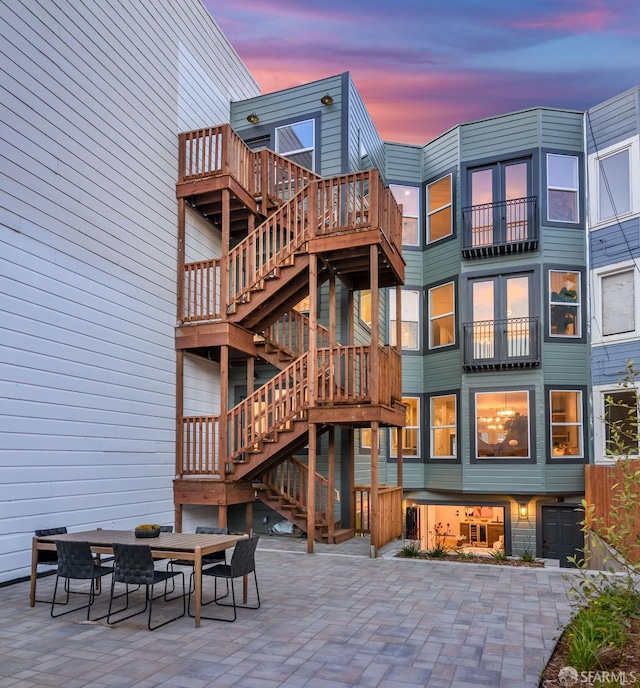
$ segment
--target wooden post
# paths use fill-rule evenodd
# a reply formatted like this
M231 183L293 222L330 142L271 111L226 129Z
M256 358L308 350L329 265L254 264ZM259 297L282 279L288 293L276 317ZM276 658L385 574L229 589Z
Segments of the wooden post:
M380 329L379 314L379 281L378 248L375 244L370 247L370 272L372 320L371 327L370 377L369 378L370 389L369 393L372 405L376 405L380 404L379 373L380 368L379 361L379 333Z
M317 325L318 317L317 298L318 294L317 281L317 255L312 253L309 257L309 298L310 302L309 319L309 340L308 344L309 354L309 363L308 394L310 407L314 407L316 402L317 394L316 388L317 386Z
M348 318L348 345L353 347L355 336L355 323L354 292L353 290L349 290L348 293L347 316Z
M255 360L252 356L247 359L247 396L253 395L255 384Z
M178 224L177 269L177 312L176 316L177 322L181 324L184 318L184 285L185 261L186 219L185 215L186 209L185 199L181 197L178 201Z
M356 516L355 479L355 433L353 428L349 428L349 453L348 457L349 467L348 466L349 476L348 490L349 500L349 527L353 530L356 526L355 518Z
M175 476L181 478L183 474L183 454L184 450L183 435L184 397L184 353L181 349L176 352L176 388L175 392L176 404L176 432L175 436L176 448L176 453Z
M328 542L334 544L335 520L335 461L336 457L335 444L335 426L330 426L328 433L329 442L328 453L327 508Z
M224 528L228 526L228 520L227 505L219 505L218 510L218 527Z
M314 553L315 529L315 503L316 499L315 490L316 459L317 441L317 431L315 423L309 423L308 457L307 503L307 553Z
M336 315L336 278L334 273L331 273L329 280L329 335L330 339L329 344L333 348L336 344L336 324L337 320Z
M228 414L229 392L229 347L223 344L220 348L220 409L218 433L218 454L221 473L225 475L228 453Z
M177 533L181 533L183 525L183 508L182 504L176 502L174 505L174 521L175 529Z
M395 290L396 304L396 318L395 329L396 349L400 357L402 350L402 309L401 302L402 292L401 285L397 285ZM403 427L397 428L397 486L403 487Z
M227 189L222 189L222 256L220 264L220 281L221 285L220 304L220 316L222 321L226 321L229 302L230 291L229 282L229 269L230 265L229 261L230 239L230 191Z
M245 506L245 533L251 535L253 529L253 525L254 503L252 502L247 502Z
M379 430L379 424L376 420L371 423L371 483L370 506L370 539L373 557L377 557L379 544L379 496L378 492L379 476L379 458L378 454Z

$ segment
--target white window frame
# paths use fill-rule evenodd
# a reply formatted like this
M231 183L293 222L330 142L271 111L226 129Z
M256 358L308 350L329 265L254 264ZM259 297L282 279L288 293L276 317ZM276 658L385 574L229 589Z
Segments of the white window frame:
M479 456L478 449L479 451L478 440L475 441L475 456L472 456L472 462L482 463L484 461L504 460L510 462L527 462L531 460L534 455L534 448L533 444L535 435L533 429L532 423L535 419L532 418L532 412L535 412L535 408L532 408L531 397L531 390L527 389L511 389L503 391L499 389L494 390L480 390L473 393L473 408L474 414L473 421L474 435L477 439L480 436L478 402L479 395L492 394L504 394L506 395L515 393L526 394L528 415L527 416L527 441L528 443L526 456L503 455L502 457L491 457Z
M403 402L408 399L415 400L417 403L416 413L417 417L418 425L407 425L403 428L390 428L389 446L390 458L397 458L397 451L394 452L394 434L397 434L400 430L400 436L402 439L406 430L416 430L417 434L417 442L416 449L417 453L409 455L403 452L403 458L407 458L416 459L421 457L421 398L417 396L412 396L408 395L402 398ZM404 442L403 444L403 449L404 451Z
M549 445L551 453L551 458L560 461L564 459L579 459L584 458L585 454L583 391L580 389L550 389L548 406L549 412L548 424L549 436ZM553 393L569 393L578 395L577 405L579 416L579 422L565 422L553 421L554 412L553 405ZM578 427L578 437L580 444L580 452L577 454L569 454L555 455L553 449L553 432L554 428L573 427Z
M595 455L594 463L600 465L614 465L616 458L606 454L606 439L607 435L605 425L605 415L606 397L625 390L618 385L600 385L593 388L594 441ZM640 454L628 456L640 458ZM630 387L625 389L629 391Z
M427 295L428 311L428 341L429 349L436 350L442 348L453 346L456 344L456 292L454 280L436 285L428 289ZM452 310L434 317L431 311L431 295L433 291L448 286L450 283L453 287ZM452 328L453 336L453 341L445 344L433 345L433 333L432 326L433 322L448 316L453 316L453 324Z
M417 289L403 289L401 294L410 293L415 293L418 299L415 319L403 318L403 322L410 322L417 323L416 347L405 346L401 343L401 351L419 351L421 346L421 330L422 326L421 309L421 292ZM396 300L394 295L388 300L389 310L389 340L392 346L396 346L395 338L396 328Z
M635 136L600 150L596 153L590 155L588 159L589 183L589 202L590 228L596 228L613 224L621 220L640 214L640 136ZM600 220L599 196L600 192L600 161L628 149L630 165L629 173L630 187L630 212L622 213Z
M593 345L597 345L632 340L640 337L640 259L634 259L613 264L592 270L593 304L591 318L591 340ZM633 270L634 278L635 316L635 329L628 332L607 335L603 334L602 321L602 278L631 270Z
M312 156L312 164L311 171L315 171L316 167L316 161L315 140L316 136L315 127L315 119L306 119L282 125L275 128L275 144L276 152L280 155L288 158L289 156L307 152L311 152ZM312 126L312 137L313 145L310 147L305 147L293 150L288 150L285 152L279 150L279 134L281 129L290 128L297 125L306 124L310 122Z
M583 322L583 310L582 287L583 273L579 270L574 268L558 269L548 269L547 280L548 294L547 301L548 323L548 336L554 340L576 340L582 338L584 325ZM572 273L578 275L577 301L573 302L566 302L568 306L575 308L577 314L576 321L578 331L574 334L570 335L564 334L555 334L551 332L552 324L551 310L552 306L562 306L562 302L552 300L551 277L552 273Z
M371 310L372 306L371 290L367 289L368 290L361 290L359 293L359 307L358 318L367 328L371 329L373 315ZM367 321L363 316L363 302L367 297L369 301L369 309L371 312L371 320Z
M458 421L458 403L456 394L438 394L430 397L429 402L430 443L429 450L430 459L435 460L455 460L458 458L457 453L457 441L458 431L457 427ZM434 425L434 401L440 399L445 399L447 398L453 398L454 402L454 420L453 424L443 425ZM452 427L454 432L453 439L453 453L448 455L435 455L434 452L435 441L434 436L436 430L451 429Z
M393 194L396 201L399 205L403 205L403 218L412 218L416 219L416 241L411 243L405 242L404 231L403 230L402 244L405 246L419 246L421 230L420 223L420 190L418 187L406 184L390 184L389 187ZM418 215L409 214L406 210L401 198L402 193L404 189L409 189L415 192L416 196L416 200L418 207Z
M579 161L578 156L574 155L555 153L547 153L546 158L547 186L546 192L547 196L546 200L547 204L547 220L550 222L566 224L579 224L580 220L580 197L579 188L580 184ZM576 164L575 174L576 173L575 187L570 187L552 186L549 182L549 162L551 158L570 158L574 160ZM553 219L549 216L550 210L549 191L559 191L575 193L576 199L576 220L571 220Z
M426 244L431 245L452 236L454 231L453 204L453 175L450 173L439 178L428 184L426 188L426 211L427 215L426 228ZM450 195L449 202L433 210L429 210L430 204L430 187L448 177L450 178ZM450 208L450 229L449 233L436 239L431 239L430 234L430 228L431 216L447 208Z

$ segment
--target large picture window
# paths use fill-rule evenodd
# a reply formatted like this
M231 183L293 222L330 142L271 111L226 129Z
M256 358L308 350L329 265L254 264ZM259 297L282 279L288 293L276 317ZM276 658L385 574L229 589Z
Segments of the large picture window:
M579 219L579 199L578 186L579 182L578 171L578 158L575 156L555 154L547 154L547 212L548 220L555 222L578 223Z
M571 271L549 270L549 332L552 337L575 338L581 337L581 296L580 273Z
M481 392L475 394L476 431L476 458L516 459L530 457L530 393L524 390L519 391Z
M580 458L584 456L583 437L583 411L582 392L578 390L550 390L549 395L550 421L550 436L551 458L559 460L566 457Z
M452 201L452 175L450 174L426 186L427 188L427 243L432 243L453 234Z
M419 246L419 191L417 187L405 186L391 184L390 188L397 202L403 206L403 229L402 244L406 246Z
M420 339L419 335L420 323L420 295L418 291L410 290L402 290L401 297L401 317L402 321L401 328L401 341L402 349L412 351L419 350L420 346ZM395 298L389 298L390 324L390 341L392 346L396 346L396 302Z
M406 406L406 427L401 429L402 441L402 449L403 457L420 457L420 399L415 397L406 397L401 400ZM398 429L394 428L391 432L391 457L397 457L398 439Z
M455 459L457 455L457 445L456 441L457 431L457 402L455 394L430 397L430 458L435 459Z
M452 345L456 343L455 328L455 291L453 282L449 282L432 288L428 290L429 310L429 348L433 349Z
M275 128L275 136L276 152L303 167L312 171L315 169L315 124L314 120L307 120Z

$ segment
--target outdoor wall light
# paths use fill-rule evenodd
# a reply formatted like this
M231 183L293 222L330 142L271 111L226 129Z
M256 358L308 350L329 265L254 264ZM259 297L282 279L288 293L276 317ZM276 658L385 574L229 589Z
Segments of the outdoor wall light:
M253 112L246 117L247 121L252 124L256 124L259 122L259 118L257 114Z
M520 502L518 506L519 517L522 519L527 519L528 517L528 503L526 502Z
M320 100L320 101L323 105L328 106L332 105L334 101L333 100L332 96L328 93L327 92Z

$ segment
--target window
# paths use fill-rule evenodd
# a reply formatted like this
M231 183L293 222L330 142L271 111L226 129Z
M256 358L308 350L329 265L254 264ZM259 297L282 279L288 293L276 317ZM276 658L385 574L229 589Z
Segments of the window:
M455 334L455 302L454 283L450 282L443 285L431 288L428 292L429 298L429 348L438 348L455 344L456 339Z
M593 223L611 223L621 217L640 212L640 154L638 137L636 136L597 152L589 157L589 167L591 218Z
M276 152L305 168L313 171L315 168L315 124L314 120L308 120L275 128L275 136Z
M359 316L360 320L364 323L370 328L372 323L371 296L371 290L361 290L360 293L360 305Z
M635 269L631 269L607 275L601 276L601 327L603 336L609 336L632 332L636 330L635 313Z
M401 316L402 322L401 326L402 338L401 342L403 350L419 350L420 344L419 332L420 324L420 296L418 291L406 290L402 290ZM392 346L396 346L396 302L395 298L389 298L390 324L390 341Z
M581 336L581 304L580 273L555 270L549 270L549 317L550 335L554 337L577 338Z
M531 299L533 274L528 272L479 278L470 282L470 292L472 322L464 323L464 365L468 368L498 367L518 365L532 365L539 361L538 334L538 319L531 316L532 306Z
M419 246L419 191L417 187L404 186L391 184L390 188L397 202L403 206L403 236L402 241L403 245L414 246Z
M403 457L420 457L420 402L419 398L409 397L401 400L406 406L406 427L402 429L402 449ZM397 457L397 446L398 429L394 428L391 432L391 457Z
M550 439L551 457L555 459L562 457L574 457L578 458L584 456L583 439L583 433L582 392L574 390L550 390L549 394L550 412Z
M529 401L530 391L506 391L504 392L483 392L475 394L476 432L476 458L494 458L498 459L523 458L530 458L530 406Z
M427 243L432 243L453 234L452 203L452 175L450 174L426 186L427 188Z
M467 257L477 257L506 252L517 252L537 248L537 232L534 220L535 198L531 196L531 159L503 162L481 167L467 169L468 198L471 206L463 208L464 233L463 238L463 254Z
M606 392L604 396L604 419L605 453L609 456L621 456L628 455L635 456L639 455L638 446L638 392L634 389Z
M372 432L370 427L364 427L359 430L360 438L360 449L367 453L371 452L372 442ZM381 441L380 441L382 433L378 432L378 450L380 450Z
M435 459L451 459L457 457L457 446L456 442L457 428L457 413L456 394L431 397L430 404L430 458Z
M547 216L549 221L575 223L579 222L578 165L578 158L575 156L555 154L547 154Z

